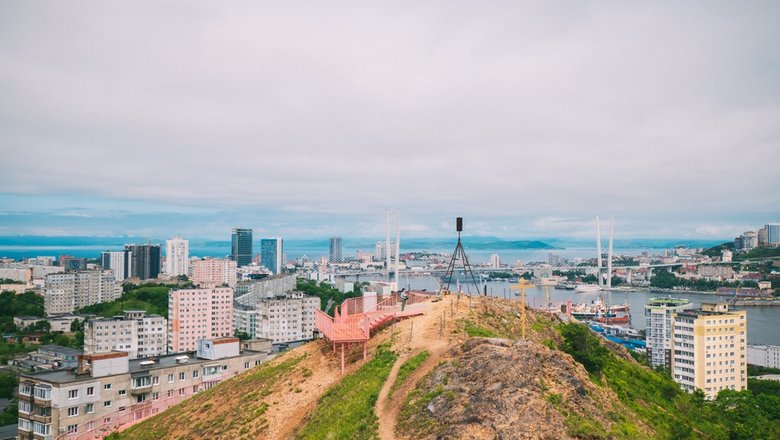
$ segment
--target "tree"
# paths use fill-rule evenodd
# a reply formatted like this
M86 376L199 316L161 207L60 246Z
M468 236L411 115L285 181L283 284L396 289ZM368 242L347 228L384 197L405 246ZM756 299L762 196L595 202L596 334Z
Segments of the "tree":
M575 323L570 323L561 326L561 333L565 341L563 346L563 350L571 355L576 361L580 363L591 373L599 373L604 367L610 351L602 345L599 337L593 334L587 326Z
M251 335L243 331L234 330L234 336L239 338L242 341L251 339Z

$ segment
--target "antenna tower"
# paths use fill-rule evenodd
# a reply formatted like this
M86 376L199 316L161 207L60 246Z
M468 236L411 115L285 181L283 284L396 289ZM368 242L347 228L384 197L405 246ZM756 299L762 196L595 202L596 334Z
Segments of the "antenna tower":
M454 273L456 261L459 260L462 262L464 275L470 276L474 286L476 294L479 295L480 290L464 249L461 240L461 235L463 227L463 222L462 217L456 217L456 229L458 236L457 243L450 262L443 278L447 280L447 286L446 290L449 291ZM470 290L467 284L467 289Z

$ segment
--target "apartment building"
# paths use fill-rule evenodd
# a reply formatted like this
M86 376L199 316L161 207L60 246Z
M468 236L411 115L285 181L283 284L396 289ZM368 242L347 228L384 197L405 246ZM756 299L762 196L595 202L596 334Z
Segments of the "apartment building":
M115 300L121 296L121 286L115 279L113 271L109 270L87 270L67 273L55 273L47 275L45 279L44 296L44 309L47 316L72 313L76 309L90 305Z
M646 348L648 360L652 366L664 366L671 369L671 343L672 315L677 312L692 309L693 305L687 299L669 298L651 298L645 306L644 311L646 322Z
M237 277L237 262L227 259L205 258L204 259L194 260L192 264L192 280L195 285L204 288L210 288L222 286L236 287Z
M747 389L747 323L746 310L730 311L726 303L702 303L700 308L673 313L672 344L672 377L687 391L702 390L708 399L714 399L722 389L730 389L739 391Z
M240 348L238 338L200 339L197 351L170 355L149 359L130 360L127 352L118 351L80 356L77 369L37 373L21 374L19 385L19 415L18 436L20 440L48 440L52 439L81 440L100 438L129 424L137 422L165 410L198 393L268 360L271 352L271 341L259 341L251 345L252 349Z
M147 315L145 311L125 311L124 315L111 318L98 318L87 321L84 328L84 354L94 354L115 351L127 351L130 359L151 357L167 354L167 319L158 315Z
M315 323L315 311L320 309L320 298L293 291L279 296L260 299L251 305L236 303L234 313L236 331L245 332L253 338L264 338L271 339L275 343L281 343L313 339L316 328Z
M189 241L180 237L176 237L166 241L165 269L165 273L171 276L179 276L188 274L189 264Z
M780 368L780 345L749 345L747 351L748 355L747 358L749 364L759 366L773 368Z
M171 290L169 294L168 353L173 353L195 350L198 339L226 337L234 335L233 294L233 289L228 287L214 288L188 289Z

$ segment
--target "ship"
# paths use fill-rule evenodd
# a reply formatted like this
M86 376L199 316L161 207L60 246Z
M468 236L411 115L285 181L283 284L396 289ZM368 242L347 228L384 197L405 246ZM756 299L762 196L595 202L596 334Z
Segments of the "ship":
M629 324L631 319L629 311L630 309L627 303L616 305L605 305L602 299L588 303L572 304L571 313L577 320L588 321L592 321L607 324Z
M578 284L575 289L575 292L580 293L585 293L596 292L601 290L601 287L597 285L589 284Z

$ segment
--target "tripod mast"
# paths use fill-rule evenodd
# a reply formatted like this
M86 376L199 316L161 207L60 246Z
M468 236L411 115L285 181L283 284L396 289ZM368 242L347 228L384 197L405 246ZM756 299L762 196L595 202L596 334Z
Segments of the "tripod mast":
M447 280L447 286L446 290L449 291L451 284L452 278L454 274L456 261L460 259L463 264L464 275L470 275L472 281L477 295L480 295L480 290L464 249L461 241L462 225L462 217L456 217L456 228L458 235L456 246L446 272L444 276Z

